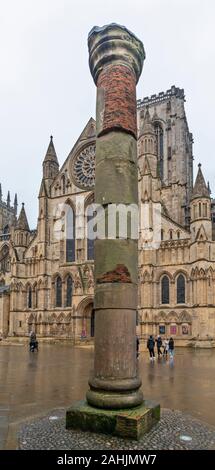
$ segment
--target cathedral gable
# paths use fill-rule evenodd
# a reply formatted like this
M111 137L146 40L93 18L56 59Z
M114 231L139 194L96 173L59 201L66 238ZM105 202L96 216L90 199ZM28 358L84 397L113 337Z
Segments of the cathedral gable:
M78 139L61 168L59 173L52 184L51 191L53 197L79 192L82 190L88 191L94 189L95 165L95 150L96 128L96 122L91 117Z

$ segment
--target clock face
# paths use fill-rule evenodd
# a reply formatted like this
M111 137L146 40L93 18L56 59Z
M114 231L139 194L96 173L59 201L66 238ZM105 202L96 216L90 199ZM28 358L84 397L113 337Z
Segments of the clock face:
M95 184L95 149L96 147L94 143L83 149L74 159L72 163L72 176L75 184L79 187L85 190L90 190L94 188Z

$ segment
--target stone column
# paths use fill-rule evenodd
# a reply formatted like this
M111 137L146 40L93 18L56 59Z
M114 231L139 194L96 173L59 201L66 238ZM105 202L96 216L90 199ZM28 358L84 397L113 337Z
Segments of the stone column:
M145 55L142 43L127 28L114 24L100 28L95 26L90 33L88 38L90 70L97 88L97 130L96 153L95 203L102 205L106 212L110 204L138 204L137 142L136 84L140 76ZM87 393L87 400L90 405L100 408L115 409L132 407L142 403L141 381L138 376L136 354L136 323L138 268L138 241L128 234L127 238L103 239L95 239L95 356L93 377L89 381L90 389Z

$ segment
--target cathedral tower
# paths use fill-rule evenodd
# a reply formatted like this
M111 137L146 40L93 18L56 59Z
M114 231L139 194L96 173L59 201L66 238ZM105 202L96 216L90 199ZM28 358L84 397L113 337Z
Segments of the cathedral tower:
M16 226L14 230L14 245L16 246L16 250L18 254L19 259L21 260L24 252L29 243L29 239L30 231L28 222L24 206L24 203L22 203L22 207L20 213Z
M155 129L152 122L149 111L148 107L147 107L144 119L140 130L138 144L138 162L139 168L141 175L145 170L145 166L148 166L152 174L155 178L157 175L157 169L156 138Z
M198 172L192 194L191 201L191 233L193 241L197 240L212 240L212 232L211 209L211 205L210 192L208 187L206 184L201 168L201 163L197 166L199 167Z
M50 140L49 144L43 163L43 176L40 188L39 195L39 210L38 223L37 228L40 239L41 250L41 254L46 255L46 244L49 236L48 219L48 199L50 196L50 191L51 185L59 172L59 165L58 160L53 141L53 136L50 136Z
M184 90L173 86L168 91L151 95L151 97L146 97L142 100L138 100L137 105L137 109L139 129L143 128L143 122L145 118L145 110L148 109L151 116L157 140L157 155L160 177L164 185L170 185L178 180L180 184L186 184L188 189L188 200L190 200L190 196L192 192L193 182L193 155L192 151L193 137L189 130L184 105L185 99Z

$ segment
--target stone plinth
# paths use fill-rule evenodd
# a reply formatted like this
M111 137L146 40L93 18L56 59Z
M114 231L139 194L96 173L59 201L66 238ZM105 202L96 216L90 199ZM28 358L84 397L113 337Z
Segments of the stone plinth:
M160 418L160 405L154 402L146 401L139 406L131 409L111 410L99 409L88 405L86 401L81 401L66 411L66 429L79 429L83 431L88 431L112 435L120 437L138 440L153 427L152 426L158 422Z

